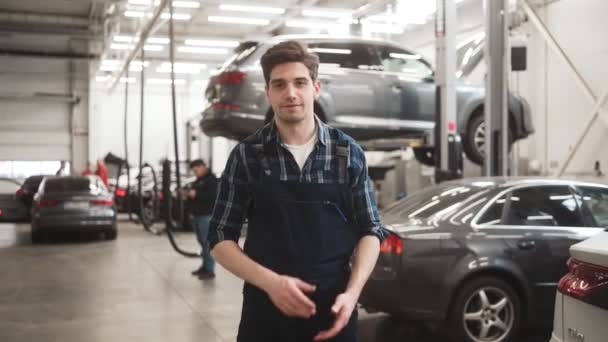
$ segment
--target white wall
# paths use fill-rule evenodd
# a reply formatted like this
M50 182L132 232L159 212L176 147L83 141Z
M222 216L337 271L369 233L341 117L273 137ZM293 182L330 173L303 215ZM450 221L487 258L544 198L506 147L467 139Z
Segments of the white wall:
M92 159L101 158L110 152L124 158L124 142L123 135L125 83L120 83L111 93L107 89L107 84L92 81L90 116L91 124L91 141L90 154ZM162 158L174 159L174 150L171 93L170 85L154 85L146 84L144 98L144 142L143 161L156 166ZM205 106L204 90L207 83L193 80L184 85L176 85L176 104L178 123L178 139L180 160L199 158L209 161L209 138L200 132L198 128L201 113ZM139 161L140 109L140 84L138 80L137 83L129 84L128 131L129 162L136 166ZM234 143L222 138L213 138L213 172L219 174L223 171L227 157ZM191 143L191 155L187 157L186 121L198 127L194 130L199 133L197 142Z

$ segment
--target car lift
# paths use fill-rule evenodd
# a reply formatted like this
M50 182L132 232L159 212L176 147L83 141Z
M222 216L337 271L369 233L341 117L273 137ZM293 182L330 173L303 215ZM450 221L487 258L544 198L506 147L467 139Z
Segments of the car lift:
M455 47L456 13L454 0L438 0L435 21L436 55L436 73L435 77L436 87L436 122L434 131L435 159L435 182L438 183L447 180L462 178L463 174L463 154L461 137L458 133L456 115L457 111L455 81L456 83L456 51Z

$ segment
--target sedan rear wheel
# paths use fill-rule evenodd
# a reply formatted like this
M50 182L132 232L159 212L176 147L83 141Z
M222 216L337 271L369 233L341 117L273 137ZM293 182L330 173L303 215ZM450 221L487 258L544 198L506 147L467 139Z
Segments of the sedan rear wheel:
M457 295L450 317L449 328L452 336L456 335L456 341L479 342L501 342L512 341L518 332L523 312L520 299L512 287L500 279L483 277L471 281L464 286Z

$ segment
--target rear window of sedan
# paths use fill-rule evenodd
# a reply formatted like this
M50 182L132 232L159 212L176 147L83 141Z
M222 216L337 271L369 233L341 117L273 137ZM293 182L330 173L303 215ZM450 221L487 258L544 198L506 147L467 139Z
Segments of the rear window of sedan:
M81 191L99 192L105 189L102 183L96 179L91 177L81 177L75 178L69 177L71 178L49 179L45 183L45 192L49 193L72 192L83 192Z
M450 211L457 208L474 195L487 190L487 185L446 184L437 186L417 192L393 205L385 210L383 214L396 215L410 219L425 219L437 214L445 210Z

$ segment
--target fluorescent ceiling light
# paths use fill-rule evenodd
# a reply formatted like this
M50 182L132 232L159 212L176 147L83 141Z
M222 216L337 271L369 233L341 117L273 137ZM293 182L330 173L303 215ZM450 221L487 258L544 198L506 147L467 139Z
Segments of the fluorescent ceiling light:
M121 67L120 65L116 65L102 64L99 69L101 71L117 71L121 69ZM141 65L130 65L129 70L130 71L141 71L142 69Z
M146 41L147 43L154 44L168 44L170 43L170 39L165 37L148 37Z
M128 4L137 5L150 5L152 4L152 0L128 0Z
M397 58L409 60L417 60L421 58L421 56L417 54L416 55L397 53L391 53L388 55L392 58Z
M171 79L161 78L149 78L148 80L147 78L147 83L154 84L171 84ZM183 79L175 79L175 80L174 84L179 85L184 84L187 82Z
M180 8L199 8L200 6L200 2L196 1L177 1L177 0L172 2L173 7Z
M187 74L199 74L203 70L207 68L207 64L191 63L175 63L174 68L174 73ZM171 62L163 62L156 70L156 72L163 73L171 73Z
M323 22L306 20L289 20L284 24L288 27L298 28L313 29L319 29L338 30L342 29L349 30L349 25L342 24L334 22L326 22L328 21Z
M138 39L132 36L115 35L113 38L114 43L115 42L122 43L131 43L137 41L138 41Z
M135 48L136 47L132 44L111 43L110 47L111 49L118 50L131 50ZM149 51L161 51L165 48L164 47L159 45L144 45L142 50Z
M208 68L206 64L198 63L190 63L176 62L174 65L175 68L189 68L204 69ZM168 62L163 62L160 67L161 68L165 68L169 69L172 63Z
M269 24L271 20L265 19L250 18L240 17L236 17L216 16L208 16L208 22L227 23L240 24L264 26Z
M216 54L221 55L228 54L230 50L222 48L199 47L185 46L181 46L179 47L178 48L178 52L192 53L203 54Z
M98 75L95 77L95 81L98 82L106 82L109 78L109 76L102 76Z
M309 50L320 53L337 54L345 54L347 55L352 53L353 52L349 49L342 49L324 48L313 48Z
M220 10L227 11L251 12L254 13L278 14L285 14L285 8L272 7L256 6L237 5L231 4L221 4L219 7Z
M350 18L352 15L352 11L350 10L323 9L322 9L305 9L301 11L302 16L312 17L317 18L330 18L337 19L346 17Z
M123 43L131 43L138 42L139 38L137 37L121 35L116 35L112 38L114 42ZM147 43L156 44L169 44L169 38L161 37L148 37L146 41Z
M198 46L224 47L236 47L240 44L239 43L238 41L220 40L202 39L186 39L185 41L185 45Z
M112 43L110 46L111 49L116 50L129 50L133 48L133 45L129 44Z
M144 45L143 48L144 51L163 51L164 49L164 47L160 45Z
M143 18L145 16L145 12L139 11L135 11L129 10L124 12L124 16L127 17Z
M115 59L107 59L101 61L101 65L123 65L121 64L125 62L124 61ZM142 62L138 60L133 60L135 61L131 61L130 65L141 66L142 64ZM148 67L149 66L149 62L148 61L144 61L143 64L144 67Z
M191 15L186 13L174 13L173 15L173 19L176 20L189 20L191 19ZM161 15L161 19L170 19L170 13L162 13Z

